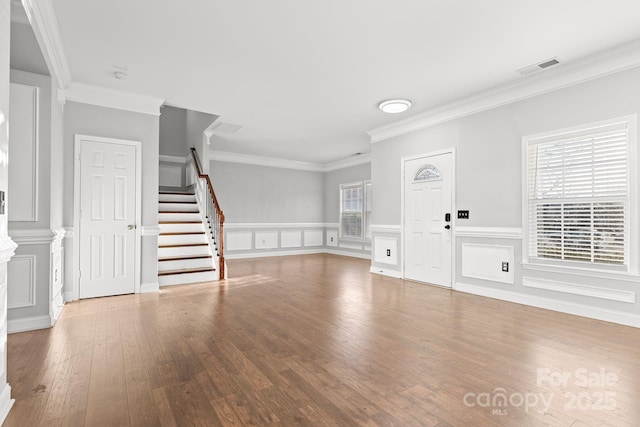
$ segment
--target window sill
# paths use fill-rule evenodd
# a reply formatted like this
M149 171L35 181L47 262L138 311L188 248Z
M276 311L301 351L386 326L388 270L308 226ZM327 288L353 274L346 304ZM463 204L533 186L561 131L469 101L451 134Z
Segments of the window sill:
M640 274L622 271L608 271L597 269L582 268L570 266L564 266L523 262L521 265L524 270L549 272L554 273L590 277L613 280L632 282L640 282Z
M339 237L339 241L345 242L358 243L371 243L371 239L365 239L353 238L349 238Z

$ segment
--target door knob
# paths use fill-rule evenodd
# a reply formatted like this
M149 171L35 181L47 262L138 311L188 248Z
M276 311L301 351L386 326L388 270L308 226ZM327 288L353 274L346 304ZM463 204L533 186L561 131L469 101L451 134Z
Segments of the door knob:
M451 228L451 227L448 223L444 228L448 230Z
M127 226L128 230L132 230L136 228L136 226L132 224L131 224Z

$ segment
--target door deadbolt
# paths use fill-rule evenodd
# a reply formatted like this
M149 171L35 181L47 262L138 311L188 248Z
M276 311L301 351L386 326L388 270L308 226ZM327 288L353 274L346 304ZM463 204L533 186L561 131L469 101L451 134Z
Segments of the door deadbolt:
M131 224L129 225L128 226L128 230L132 230L136 228L136 226Z

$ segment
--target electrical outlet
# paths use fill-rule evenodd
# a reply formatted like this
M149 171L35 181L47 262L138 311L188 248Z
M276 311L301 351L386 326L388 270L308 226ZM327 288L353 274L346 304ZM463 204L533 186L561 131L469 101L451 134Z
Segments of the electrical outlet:
M457 218L460 219L469 219L469 210L458 210L457 213Z
M334 239L333 235L331 238L330 236L330 242L332 242L333 244Z
M502 262L502 271L505 272L509 272L509 262Z
M389 249L386 250L386 254L389 258L391 255L391 250Z

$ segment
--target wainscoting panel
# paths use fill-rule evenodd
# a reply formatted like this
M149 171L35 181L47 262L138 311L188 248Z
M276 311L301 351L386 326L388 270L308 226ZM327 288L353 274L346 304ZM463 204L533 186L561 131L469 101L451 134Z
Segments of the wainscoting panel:
M327 246L332 247L337 247L338 245L338 230L334 229L328 229L326 232L326 238Z
M295 230L291 231L287 230L283 230L281 233L281 241L280 248L298 248L302 247L302 232L299 230Z
M278 231L256 231L255 234L255 249L273 249L278 248Z
M8 309L31 307L36 305L36 255L15 255L8 264L7 278L8 284L7 296L8 300Z
M323 230L304 230L304 247L320 246L324 245L323 244Z
M361 243L357 243L341 241L339 244L339 248L358 250L363 250L363 244Z
M480 244L462 243L462 275L466 277L481 279L511 284L514 284L514 248L510 246ZM502 262L508 263L508 272L502 271Z
M226 250L230 251L239 250L252 250L252 239L253 235L251 231L237 232L227 232L225 242Z
M394 237L374 237L374 262L384 264L398 265L398 239Z

